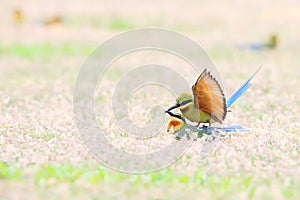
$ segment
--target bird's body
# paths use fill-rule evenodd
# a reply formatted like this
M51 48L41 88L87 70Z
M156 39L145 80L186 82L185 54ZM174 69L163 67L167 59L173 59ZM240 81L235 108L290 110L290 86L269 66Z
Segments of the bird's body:
M222 123L225 118L227 112L226 105L226 100L223 92L220 85L214 77L205 69L198 78L196 82L192 87L193 95L188 93L182 93L176 100L176 104L167 110L169 111L173 109L179 108L184 118L196 123L200 124L201 123L211 123L211 121L215 121L221 123Z
M187 119L192 122L201 123L207 123L211 124L212 121L222 123L226 116L228 108L244 93L248 90L251 86L250 82L260 69L260 67L251 77L226 100L224 93L216 79L205 69L198 78L196 82L192 87L193 94L187 93L183 93L176 98L176 104L168 109L166 112L171 116L170 111L176 108L179 108L181 113L180 118L179 115L174 115L176 119L170 120L170 124L171 124L179 119L183 120ZM178 121L177 124L174 124L174 127L183 127L178 125Z
M194 99L191 103L183 107L180 107L180 110L183 116L187 118L188 120L192 122L203 123L208 123L211 117L209 114L199 109L195 104Z

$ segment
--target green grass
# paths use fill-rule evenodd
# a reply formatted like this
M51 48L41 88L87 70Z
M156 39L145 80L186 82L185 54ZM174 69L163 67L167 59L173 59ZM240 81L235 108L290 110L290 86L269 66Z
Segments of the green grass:
M290 179L288 183L281 182L284 178L277 174L273 180L257 176L250 175L245 172L230 176L215 174L205 174L201 168L192 175L188 175L184 173L177 174L169 168L155 173L140 175L121 174L101 167L97 168L92 168L84 165L74 166L66 163L64 164L32 165L28 167L32 167L34 171L34 180L35 186L41 189L64 183L68 183L77 187L85 185L102 185L102 187L114 187L115 184L130 183L128 190L136 191L137 189L142 190L152 187L163 187L167 186L171 188L180 185L189 185L195 192L203 187L209 190L217 199L222 197L231 198L236 191L243 191L247 196L249 198L255 197L257 188L262 187L271 188L277 186L281 188L279 192L286 198L295 198L300 192L298 189L300 182L295 177ZM28 181L28 179L25 172L29 169L6 164L2 162L0 164L0 177L2 181L6 180L15 181ZM266 198L272 196L272 194L266 194Z
M135 20L131 20L123 17L117 16L104 16L100 15L102 16L95 16L85 17L73 19L69 21L70 25L71 25L78 28L79 27L88 23L90 25L94 28L116 31L121 31L133 29L138 27L135 22Z
M30 44L14 43L16 44L6 45L1 45L0 43L0 55L7 55L11 56L18 57L30 60L38 59L49 60L53 60L56 56L60 55L61 56L68 56L85 55L87 56L91 51L93 47L85 46L79 46L75 44L69 43L58 44L44 43L36 43Z
M128 30L136 28L136 27L133 23L128 20L127 20L120 18L115 18L113 19L109 21L108 21L106 25L108 29L113 30Z
M217 60L228 59L232 59L233 55L232 51L225 46L217 46L213 48L208 51L208 55L210 56L212 60Z
M0 180L3 179L10 179L17 180L22 179L22 170L21 168L14 165L7 165L6 163L2 162L0 162Z

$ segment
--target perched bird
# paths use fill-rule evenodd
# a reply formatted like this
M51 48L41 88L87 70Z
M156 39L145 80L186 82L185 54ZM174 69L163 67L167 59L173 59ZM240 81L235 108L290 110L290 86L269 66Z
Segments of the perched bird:
M34 20L33 23L38 26L46 26L46 27L58 25L62 23L63 21L63 20L62 16L58 15L54 15L52 16L46 17L42 19L38 20Z
M20 9L14 9L13 12L13 18L14 22L18 23L19 24L23 23L24 19L24 14L22 10Z
M278 45L278 36L274 34L270 35L270 36L266 42L262 43L254 43L250 44L242 45L239 46L240 49L248 49L252 50L257 51L268 49L275 49Z
M62 22L62 17L57 15L58 16L53 16L45 19L41 22L46 26L49 26L58 24Z
M211 121L222 123L226 116L229 107L244 93L248 90L251 86L250 82L257 73L261 68L261 66L251 77L226 100L225 96L219 84L215 78L205 69L201 74L194 85L192 87L193 94L183 93L176 99L176 104L168 109L166 112L172 117L169 123L171 127L172 126L177 129L183 125L177 122L179 118L181 122L185 122L184 117L190 121L199 123L209 123L209 127L211 125ZM170 111L176 108L179 108L182 115L171 115ZM173 120L173 117L178 118Z
M176 104L168 109L167 111L170 111L176 108L179 108L184 118L185 118L192 122L197 122L198 124L203 123L209 123L213 120L217 122L222 123L225 118L227 113L226 102L225 96L221 87L217 80L205 69L198 78L196 82L192 87L193 95L188 93L182 93L176 100Z

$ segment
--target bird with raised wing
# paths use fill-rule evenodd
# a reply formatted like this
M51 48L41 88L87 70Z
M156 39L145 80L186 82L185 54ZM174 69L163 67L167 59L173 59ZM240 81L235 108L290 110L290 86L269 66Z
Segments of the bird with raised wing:
M176 104L168 109L167 111L170 111L176 108L179 108L184 118L185 118L192 122L197 122L198 124L203 123L209 123L213 120L217 122L222 123L226 116L227 110L226 105L226 101L224 93L220 85L216 79L205 69L198 78L196 82L192 87L193 95L188 93L182 93L176 100Z
M182 93L176 100L176 104L169 108L166 112L170 115L170 111L174 109L179 108L181 113L180 117L171 115L171 120L177 121L185 118L192 122L203 123L209 123L209 127L212 121L222 123L226 116L229 107L244 93L248 90L251 86L250 82L260 69L260 67L251 77L226 100L224 93L220 85L216 79L206 69L201 73L196 82L192 87L193 95L188 93ZM178 128L182 126L177 125ZM170 126L173 124L171 122ZM172 119L175 117L176 119Z

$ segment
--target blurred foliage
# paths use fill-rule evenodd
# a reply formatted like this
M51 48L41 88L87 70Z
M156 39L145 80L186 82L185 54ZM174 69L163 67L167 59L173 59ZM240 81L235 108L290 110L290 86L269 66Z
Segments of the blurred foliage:
M66 56L87 55L91 52L92 48L88 46L80 46L69 43L63 43L55 45L55 44L46 43L28 44L20 44L16 43L18 44L13 44L8 46L4 46L0 44L0 54L6 55L15 56L31 60L37 58L46 58L53 59L53 56L59 56L57 55Z
M138 174L124 174L109 170L101 167L97 168L92 168L84 165L72 166L67 163L63 164L50 164L33 168L35 171L35 182L39 188L46 188L61 183L69 183L79 185L86 184L107 186L117 184L121 184L122 182L131 184L132 190L137 188L144 189L157 185L160 187L166 185L170 188L175 188L179 185L193 186L193 190L199 190L199 188L205 188L216 194L216 197L231 197L233 193L240 191L246 191L249 198L254 198L257 187L264 187L268 188L278 184L279 182L280 193L287 198L294 198L299 192L298 188L300 184L295 178L286 183L280 182L284 179L278 173L273 180L261 177L254 177L245 173L240 173L233 176L228 176L213 174L206 174L200 169L191 175L183 173L178 174L169 169L168 168L154 173L137 175ZM19 167L0 162L0 179L19 180L26 181L25 171L29 170ZM266 194L267 198L270 194Z
M0 179L20 179L22 176L22 172L21 168L13 165L8 165L4 162L0 162Z

